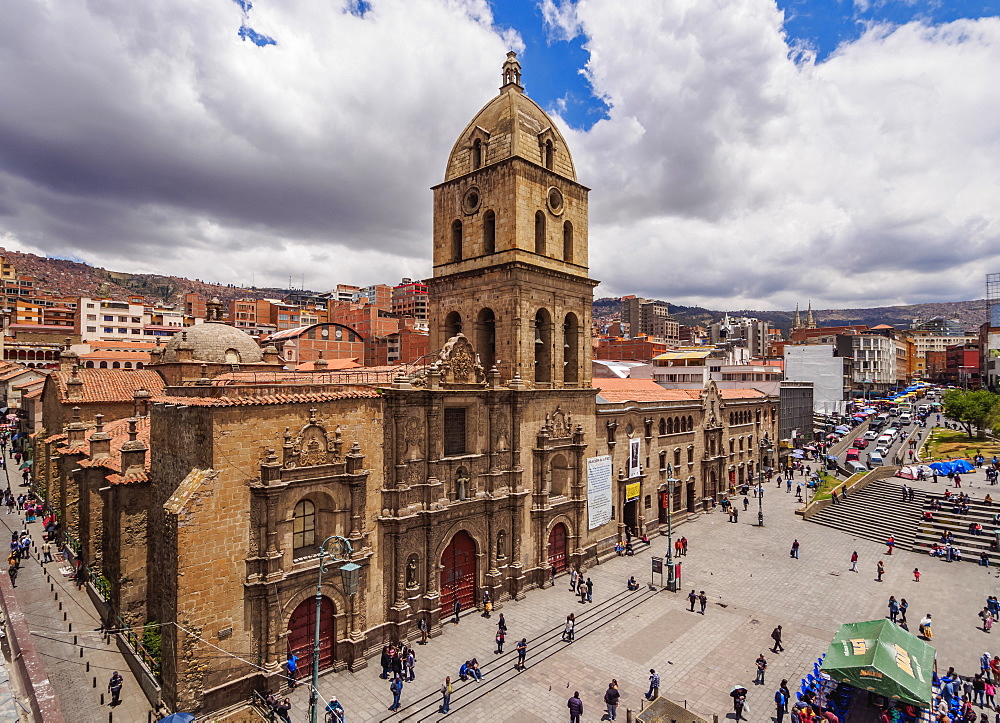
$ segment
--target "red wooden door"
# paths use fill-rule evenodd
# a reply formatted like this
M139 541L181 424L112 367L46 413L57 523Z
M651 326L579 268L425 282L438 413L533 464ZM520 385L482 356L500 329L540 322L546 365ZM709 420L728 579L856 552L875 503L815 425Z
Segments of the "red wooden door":
M475 605L476 559L475 543L465 530L457 532L442 555L441 588L441 603L442 615L452 614L454 600L459 598L463 611Z
M557 573L566 570L567 564L567 531L564 524L560 523L553 527L550 532L548 544L548 562L550 569L554 568Z
M298 605L289 621L288 651L298 656L299 679L311 675L316 620L315 615L316 610L315 597L310 597ZM321 604L320 647L320 671L331 666L334 659L334 604L329 598L323 597Z

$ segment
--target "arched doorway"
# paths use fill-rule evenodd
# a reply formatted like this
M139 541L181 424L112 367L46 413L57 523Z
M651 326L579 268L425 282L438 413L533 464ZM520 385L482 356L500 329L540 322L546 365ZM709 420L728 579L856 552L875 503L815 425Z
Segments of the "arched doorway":
M442 556L442 566L440 582L442 614L450 614L456 597L460 602L463 610L475 606L476 566L476 543L466 531L462 530L455 534Z
M310 596L296 607L289 620L288 629L288 652L298 656L299 677L308 675L312 668L312 657L316 624L316 604L314 596ZM334 662L335 633L334 605L329 598L323 597L321 602L320 627L320 670L330 667Z
M564 572L567 568L567 531L566 527L563 523L559 523L554 526L550 532L548 543L548 562L550 570L554 569L556 573Z

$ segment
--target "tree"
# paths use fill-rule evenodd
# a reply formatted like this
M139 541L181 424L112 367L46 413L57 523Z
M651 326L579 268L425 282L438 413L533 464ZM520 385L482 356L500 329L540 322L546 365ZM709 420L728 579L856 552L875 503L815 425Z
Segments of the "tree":
M944 411L948 417L962 424L965 428L969 437L973 437L973 426L983 429L988 427L993 412L997 407L1000 396L984 390L971 391L955 390L949 390L943 397Z

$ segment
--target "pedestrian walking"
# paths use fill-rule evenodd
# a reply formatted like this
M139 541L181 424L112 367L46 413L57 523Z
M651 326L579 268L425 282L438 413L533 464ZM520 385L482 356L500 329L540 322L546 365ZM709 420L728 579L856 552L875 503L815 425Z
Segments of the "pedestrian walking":
M505 640L505 632L502 630L498 630L495 637L497 648L494 654L503 654L503 647Z
M418 623L418 629L420 633L421 637L419 644L423 645L427 645L428 635L428 624L426 618L421 617Z
M690 606L690 612L694 612L695 605L698 599L696 592L692 589L688 595L688 599Z
M614 678L609 685L609 687L605 694L604 698L607 708L608 719L612 722L616 720L618 706L620 697L620 693L618 689L618 682Z
M11 563L9 566L8 572L11 582L12 587L16 588L16 578L18 573L18 569L15 564Z
M887 543L887 552L886 554L891 556L893 554L893 550L895 545L895 541L894 536L890 535L887 540L886 545Z
M747 692L745 688L739 687L732 690L730 694L734 700L734 710L737 721L744 719L742 715L744 709L746 696Z
M286 678L290 688L294 689L296 685L297 664L298 656L292 653L289 653L285 664L286 672Z
M506 635L508 628L503 613L500 613L498 621L498 629L503 631Z
M582 701L579 696L579 692L575 691L572 697L568 701L567 705L570 712L570 723L580 723L581 717L584 711L584 707Z
M755 662L756 670L756 675L755 684L760 685L764 685L765 672L767 667L767 662L763 654L761 652Z
M454 620L454 624L459 624L459 617L461 609L461 603L460 599L456 596L453 604Z
M393 702L389 709L391 711L397 711L400 706L400 699L403 688L403 684L402 679L398 676L395 675L390 685L390 692L393 696Z
M567 616L562 637L563 642L573 642L575 629L575 614L571 614Z
M857 565L859 557L858 558L858 554L855 550L850 557L851 564L850 571L858 572Z
M919 583L920 581L920 576L921 574L918 568L914 568L913 572L914 580L914 581Z
M446 677L445 681L440 690L442 697L442 703L438 713L447 714L450 709L450 699L453 692L453 686L450 677Z
M526 657L527 647L526 638L522 638L522 640L517 643L516 650L518 657L517 661L515 665L515 669L520 670L524 670Z
M649 677L650 685L649 690L645 696L647 700L651 701L658 697L658 693L660 685L660 676L654 669L650 669L650 673Z
M772 652L776 653L784 651L782 643L782 626L778 625L771 633L771 637L774 642L774 646L772 648Z
M797 559L799 558L799 543L797 539L794 539L791 546L790 557Z
M880 559L877 564L877 581L881 583L884 572L884 564Z
M783 719L787 712L788 699L787 690L787 680L783 679L779 687L774 694L774 700L776 708L776 723L783 723Z
M592 602L593 584L592 580L588 577L586 581L586 598L587 602Z
M108 690L111 694L111 699L110 706L114 707L120 705L120 697L123 685L123 677L115 670L108 683Z
M581 579L577 586L578 591L579 601L582 605L586 603L586 587L583 580Z
M707 602L707 597L704 591L700 591L698 597L700 608L700 614L704 615L706 610Z
M681 540L682 548L682 553L685 557L688 553L688 541L686 536L682 536Z
M577 569L573 569L571 573L570 580L570 590L575 592L577 583L579 576Z
M900 624L905 626L907 622L906 617L906 612L908 608L908 603L905 598L901 598L899 605Z

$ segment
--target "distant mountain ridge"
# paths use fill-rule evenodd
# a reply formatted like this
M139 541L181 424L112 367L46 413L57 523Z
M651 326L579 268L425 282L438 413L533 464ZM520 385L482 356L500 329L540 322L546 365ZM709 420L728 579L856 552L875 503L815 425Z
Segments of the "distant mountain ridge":
M183 304L185 293L198 293L208 298L216 297L224 301L239 298L283 297L289 290L257 287L249 288L194 280L182 277L154 274L137 274L113 271L79 262L46 257L0 248L0 252L14 267L17 273L33 277L38 289L65 296L107 297L124 301L131 295L138 295L167 304Z
M899 328L909 328L915 319L926 320L937 317L957 319L967 331L976 330L986 319L986 300L980 299L971 301L943 302L857 309L838 309L812 310L818 326L876 325L885 324ZM723 311L717 311L698 307L670 304L671 314L683 324L703 326L722 320L726 313L735 317L754 317L770 322L772 326L788 331L794 319L794 311L763 311L746 309ZM594 301L593 317L608 323L619 318L619 299L606 297ZM804 322L806 310L800 310Z
M237 298L280 298L289 293L288 289L234 286L175 276L118 272L74 261L46 257L0 248L0 254L8 259L18 273L34 277L39 289L65 296L88 296L124 299L131 295L139 295L165 303L183 304L184 293L197 293L209 298L214 296L226 301ZM859 309L813 310L819 326L834 326L860 324L871 326L883 324L906 328L917 318L925 320L939 316L956 319L968 330L975 329L986 320L986 300L974 300ZM683 324L706 326L723 318L726 312L706 309L702 307L670 304L672 314ZM729 315L756 317L786 331L790 328L795 311L763 311L744 309L728 311ZM619 299L604 297L594 301L593 314L595 319L609 323L619 318Z

